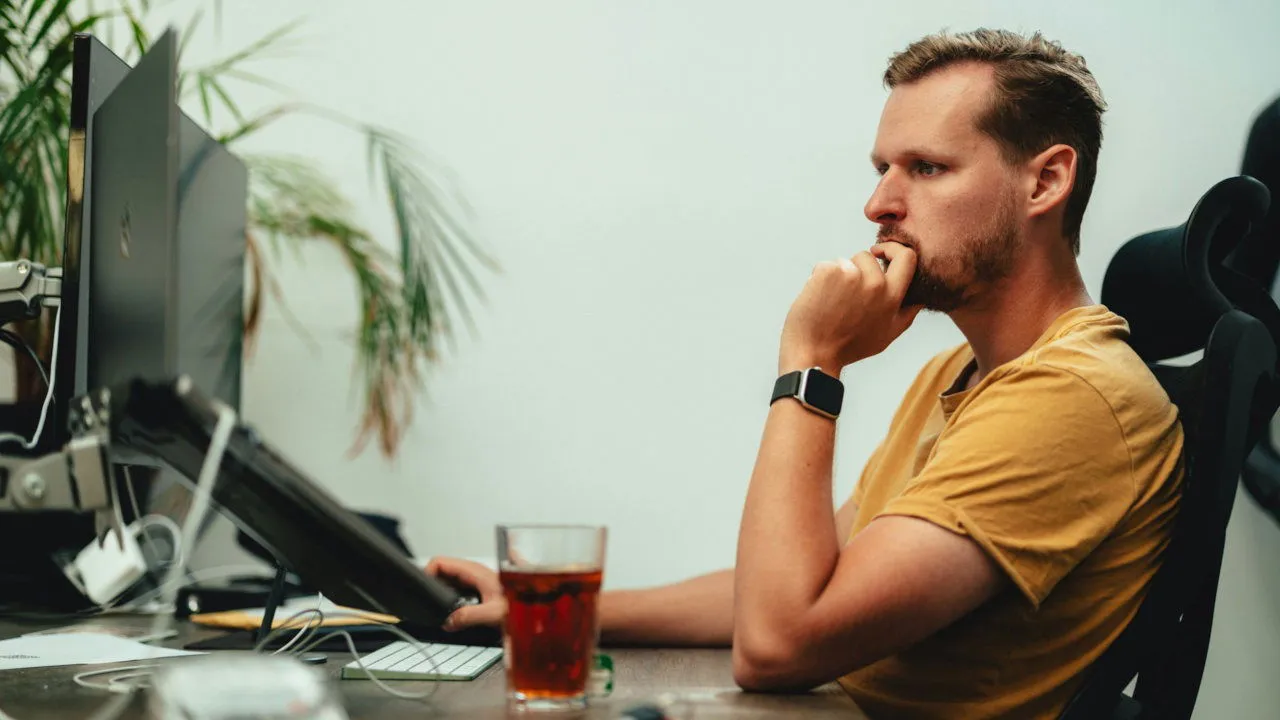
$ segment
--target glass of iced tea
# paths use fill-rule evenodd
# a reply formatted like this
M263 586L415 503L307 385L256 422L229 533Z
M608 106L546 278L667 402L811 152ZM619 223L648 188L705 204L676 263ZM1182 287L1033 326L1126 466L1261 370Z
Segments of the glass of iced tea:
M597 526L545 525L504 525L497 528L499 576L508 606L504 629L504 653L509 701L521 710L563 710L585 708L598 635L598 600L603 573L607 529Z

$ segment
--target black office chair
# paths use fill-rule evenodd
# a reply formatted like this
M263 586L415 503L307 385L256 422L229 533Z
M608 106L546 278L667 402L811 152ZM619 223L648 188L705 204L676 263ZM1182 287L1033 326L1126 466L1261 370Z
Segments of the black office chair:
M1268 189L1252 177L1238 176L1219 182L1200 199L1185 225L1136 237L1121 248L1107 267L1101 301L1130 322L1132 346L1149 365L1178 408L1185 435L1185 483L1172 539L1156 577L1134 620L1095 663L1061 720L1190 719L1198 693L1208 648L1227 528L1243 463L1280 404L1276 359L1280 336L1280 311L1264 289L1222 263L1269 207ZM1193 364L1179 366L1165 362L1203 349L1203 356ZM1122 694L1134 677L1138 678L1132 698Z
M1257 179L1267 186L1275 200L1265 218L1257 224L1227 261L1229 267L1250 277L1264 288L1274 288L1280 261L1280 97L1276 97L1259 112L1251 126L1244 152L1241 173ZM1280 522L1280 442L1263 440L1255 447L1245 464L1242 481L1252 498ZM1280 418L1272 418L1273 427L1280 426Z

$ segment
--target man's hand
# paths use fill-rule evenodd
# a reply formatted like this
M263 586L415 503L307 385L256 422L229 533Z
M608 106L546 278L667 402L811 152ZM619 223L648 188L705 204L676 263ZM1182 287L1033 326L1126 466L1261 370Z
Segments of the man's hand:
M920 310L919 306L903 308L901 303L915 272L916 255L910 248L894 242L878 243L872 252L860 252L852 258L818 264L788 313L782 335L779 363L779 374L817 365L836 377L844 366L879 353L908 328ZM888 267L882 270L877 257L888 260Z
M454 558L438 557L431 560L425 569L428 574L454 584L474 588L480 595L481 604L462 607L452 613L446 620L444 630L455 631L477 626L500 626L506 616L507 604L498 576L494 571L478 563Z

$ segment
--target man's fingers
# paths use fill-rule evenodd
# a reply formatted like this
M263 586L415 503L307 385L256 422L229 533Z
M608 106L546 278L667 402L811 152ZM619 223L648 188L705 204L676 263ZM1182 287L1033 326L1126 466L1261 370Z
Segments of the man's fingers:
M864 251L856 254L852 257L851 261L861 272L869 282L884 275L880 265L872 254Z
M481 596L481 603L477 605L466 605L454 611L446 620L443 626L445 630L454 631L470 627L497 625L502 622L506 609L506 602L496 573L484 565L471 561L454 558L440 557L431 559L424 570L432 576L449 579L459 584L475 588Z
M900 298L904 296L910 283L914 276L917 259L916 253L911 249L896 242L883 242L874 246L872 252L888 261L889 265L885 271L885 276L891 289L896 297Z
M460 608L451 613L443 626L446 631L455 631L478 626L495 626L502 622L506 604L502 601L494 601Z
M426 570L427 574L438 577L448 577L477 590L480 594L482 600L487 601L502 596L501 586L495 573L485 566L469 561L450 558L433 558L428 564Z

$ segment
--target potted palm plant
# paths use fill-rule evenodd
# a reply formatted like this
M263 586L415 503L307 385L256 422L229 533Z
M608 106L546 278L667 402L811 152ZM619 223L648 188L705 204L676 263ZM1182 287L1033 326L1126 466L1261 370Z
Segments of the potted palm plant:
M438 168L430 166L409 142L392 132L307 103L285 102L247 116L234 99L235 83L273 84L251 72L251 62L289 38L290 25L202 66L188 67L180 58L179 97L183 107L247 163L250 175L245 354L251 354L266 302L285 302L270 269L282 245L322 242L336 247L356 280L358 309L356 376L363 396L363 413L351 450L361 452L372 439L387 457L396 453L424 378L424 367L438 359L440 346L457 320L470 321L470 305L483 297L477 271L498 269L469 230L467 213ZM77 11L69 0L0 0L0 259L27 258L53 267L60 265L63 243L72 42L77 33L94 33L126 61L136 61L151 43L144 24L150 0L119 0ZM317 114L348 127L366 143L371 171L393 214L395 237L379 240L354 221L348 201L310 159L242 152L241 142L266 127L302 113ZM14 329L47 363L52 341L52 323L44 319L16 324ZM15 393L19 400L43 396L44 387L37 364L17 360ZM181 32L181 48L203 25L203 12L198 9ZM230 116L234 125L219 132L214 116Z

